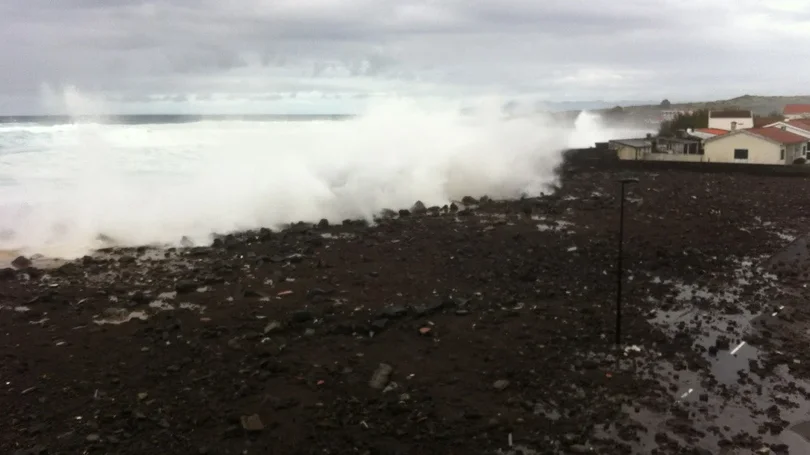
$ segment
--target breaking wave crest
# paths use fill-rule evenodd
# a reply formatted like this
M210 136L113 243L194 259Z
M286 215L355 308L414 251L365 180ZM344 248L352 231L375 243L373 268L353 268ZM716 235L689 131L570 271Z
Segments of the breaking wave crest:
M611 136L594 116L581 118L572 129L543 116L504 119L499 108L483 106L462 115L455 107L426 107L407 100L376 105L360 116L345 120L283 121L205 121L177 124L122 125L90 123L52 125L22 124L0 125L0 249L72 258L101 247L100 234L122 246L178 243L184 236L201 245L210 242L212 234L262 227L277 227L287 222L370 218L384 208L408 208L418 199L428 205L442 204L466 195L500 197L540 194L556 182L555 167L561 162L561 150Z

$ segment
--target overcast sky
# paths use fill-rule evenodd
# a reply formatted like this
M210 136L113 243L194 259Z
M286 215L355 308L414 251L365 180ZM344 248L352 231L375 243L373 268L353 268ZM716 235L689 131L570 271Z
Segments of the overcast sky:
M807 94L810 88L810 0L208 0L111 1L107 0L3 0L0 5L0 113L24 113L53 107L47 97L70 85L123 111L335 112L350 111L376 97L396 96L457 98L490 94L531 101L602 100L688 100L730 98L744 94Z

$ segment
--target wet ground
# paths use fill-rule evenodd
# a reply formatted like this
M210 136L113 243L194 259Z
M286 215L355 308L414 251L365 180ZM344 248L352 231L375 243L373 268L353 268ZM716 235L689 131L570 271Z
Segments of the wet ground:
M296 224L281 232L265 230L220 237L211 247L109 250L62 265L24 264L0 271L1 398L7 418L0 422L0 453L357 454L586 453L695 454L810 453L810 360L806 282L810 258L804 238L808 217L803 207L810 180L776 176L675 172L637 173L641 181L628 194L625 254L626 275L622 346L614 346L617 188L615 171L583 168L564 173L561 188L551 196L513 201L466 200L450 207L387 213L372 226L362 222Z

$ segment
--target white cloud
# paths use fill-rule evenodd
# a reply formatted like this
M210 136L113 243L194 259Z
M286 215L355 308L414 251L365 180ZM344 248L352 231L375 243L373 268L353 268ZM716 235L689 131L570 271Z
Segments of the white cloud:
M744 93L789 94L806 91L805 79L794 76L809 72L810 50L801 45L810 39L810 5L805 1L775 0L761 3L753 0L616 0L608 3L579 0L248 0L232 3L215 0L162 0L122 3L93 0L7 0L0 4L0 52L0 109L9 112L40 106L39 86L75 85L85 92L126 100L156 94L180 97L170 105L190 107L195 95L226 92L246 103L255 102L258 95L317 92L340 94L339 100L362 100L364 95L395 94L401 96L444 97L490 94L537 100L622 99L685 99L731 97ZM304 101L283 97L262 99L264 108L287 110ZM342 106L334 98L320 97L329 109Z

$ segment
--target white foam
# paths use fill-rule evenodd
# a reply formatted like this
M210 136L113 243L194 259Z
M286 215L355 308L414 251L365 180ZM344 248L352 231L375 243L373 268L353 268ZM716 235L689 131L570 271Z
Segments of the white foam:
M255 121L202 121L193 123L137 125L74 124L49 126L26 124L0 125L0 249L71 258L103 246L98 237L102 233L120 245L177 244L184 235L200 245L210 242L211 234L261 227L274 227L290 221L370 217L384 208L408 208L418 199L428 205L443 204L466 195L501 197L548 192L563 149L617 136L589 114L583 114L575 129L566 128L541 115L504 120L499 108L482 104L471 114L459 114L458 105L425 106L406 100L382 102L358 118L342 121L259 122ZM73 90L64 101L85 111L89 103Z

